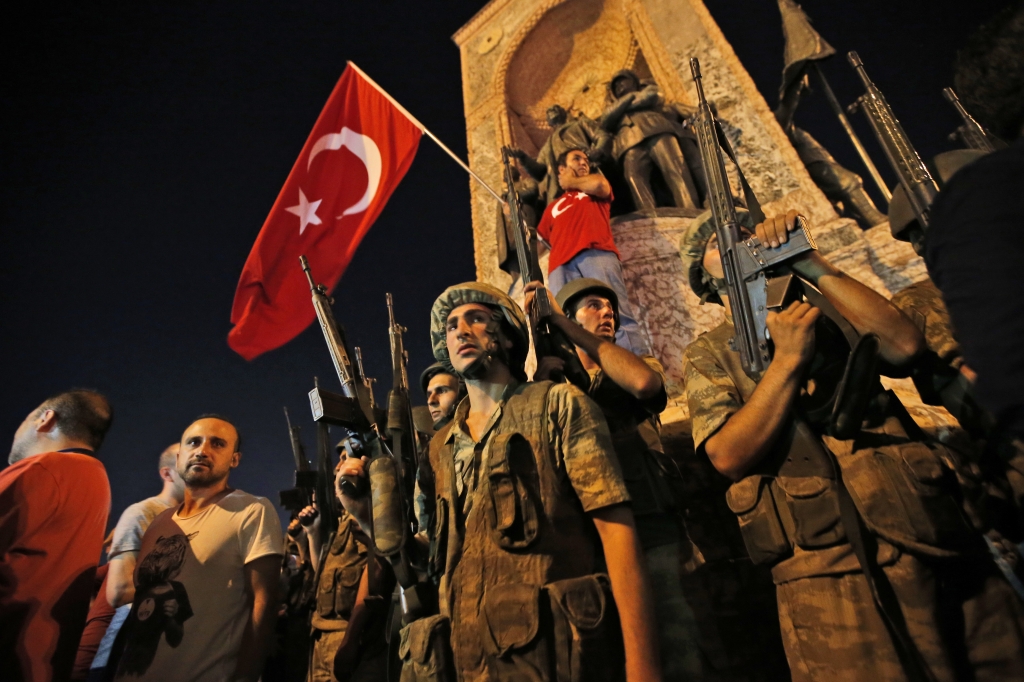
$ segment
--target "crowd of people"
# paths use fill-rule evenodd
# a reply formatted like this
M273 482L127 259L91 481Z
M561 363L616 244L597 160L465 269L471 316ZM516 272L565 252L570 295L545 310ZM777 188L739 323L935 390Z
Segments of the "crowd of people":
M958 57L956 84L963 102L1007 145L946 175L920 246L933 279L889 301L811 250L791 261L791 269L815 291L768 314L773 360L763 373L745 372L733 339L732 310L711 213L690 221L679 247L689 285L703 302L724 306L726 321L688 345L683 360L690 433L667 432L658 421L668 402L665 376L628 299L609 220L611 189L580 146L552 158L558 183L538 225L551 250L549 289L532 282L523 287L523 306L489 283L463 282L441 292L429 313L433 363L419 377L429 419L418 423L419 458L409 529L416 573L434 589L433 614L401 620L396 616L407 597L392 562L375 550L373 499L341 484L367 478L370 462L358 433L347 433L336 448L334 495L295 512L284 532L272 502L229 486L230 473L242 462L242 436L236 424L220 414L201 414L158 457L159 494L129 506L105 539L111 491L98 452L114 418L110 401L94 390L74 389L45 399L18 427L0 483L0 678L13 680L416 681L455 680L894 680L943 682L1024 679L1024 592L1020 544L1024 538L1024 336L1016 191L1024 186L1024 11L1018 5L981 28ZM564 358L540 357L527 378L531 313L539 296L549 297L549 324L570 340L591 382L583 389L563 379ZM942 442L918 424L880 377L913 377L923 400L944 405L961 418L967 438ZM808 222L793 210L757 222L741 211L742 232L771 250ZM328 505L341 519L326 541L319 528Z

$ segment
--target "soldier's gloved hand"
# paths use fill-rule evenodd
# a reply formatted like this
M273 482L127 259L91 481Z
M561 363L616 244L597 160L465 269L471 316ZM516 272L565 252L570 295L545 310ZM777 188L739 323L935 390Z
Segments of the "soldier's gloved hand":
M552 375L564 376L565 361L560 358L552 356L546 356L539 360L534 374L533 381L543 381L551 379Z
M802 369L813 356L815 340L814 323L821 314L819 309L804 302L793 302L782 312L769 312L766 318L767 325L775 347L774 366L777 362L793 373Z
M807 222L797 211L791 210L784 214L777 214L756 225L755 230L755 235L762 244L771 247L778 247L788 241L788 233L798 228L798 217Z

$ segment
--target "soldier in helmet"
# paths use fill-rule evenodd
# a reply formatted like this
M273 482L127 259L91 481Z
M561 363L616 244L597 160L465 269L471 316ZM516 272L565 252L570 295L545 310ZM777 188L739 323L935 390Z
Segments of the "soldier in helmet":
M527 383L524 367L529 345L527 323L521 308L501 291L487 284L472 282L449 287L436 301L431 312L431 338L436 359L465 380L469 397L460 403L451 422L434 436L429 455L437 486L437 506L431 565L440 578L440 615L415 621L403 631L402 650L408 679L425 679L440 654L433 635L450 627L450 652L459 680L621 679L624 649L627 680L660 680L651 598L627 492L604 419L596 405L572 384ZM361 476L364 467L353 465L348 472Z
M299 516L309 542L311 562L316 575L316 585L311 623L312 648L308 682L336 682L340 680L374 682L387 678L388 647L385 637L388 608L395 581L390 565L369 551L370 539L353 517L346 513L342 515L336 533L330 537L326 548L322 548L318 540L319 515L315 506L304 508ZM338 484L342 467L349 458L360 461L363 450L362 442L353 434L349 434L337 444L339 462L336 468L335 494L340 496Z
M652 581L664 676L668 679L701 680L702 674L695 617L682 592L679 567L690 558L689 544L681 557L680 538L685 537L675 497L679 493L680 474L673 460L666 456L660 440L658 416L668 404L662 364L651 355L638 356L616 345L615 334L619 325L618 300L613 289L599 280L582 278L573 280L560 289L552 304L553 314L548 322L560 327L577 348L577 353L592 379L589 395L600 407L608 424L630 497L638 533ZM552 370L562 370L563 362L554 356L539 360L535 380L545 379ZM530 310L534 300L536 285L527 286L526 309Z
M692 289L703 298L724 304L728 321L689 345L683 361L696 451L733 482L725 498L738 519L751 560L772 567L785 649L794 680L1015 679L1024 675L1024 610L990 559L982 539L961 514L954 480L945 466L942 445L928 442L892 393L882 391L876 377L862 377L854 365L851 380L870 388L870 400L854 436L834 437L835 429L810 415L807 406L831 390L818 368L823 365L815 344L827 338L823 312L841 315L860 335L876 335L879 365L890 373L909 366L926 345L918 329L888 301L835 268L814 250L790 262L794 271L811 282L824 297L818 308L799 300L767 317L774 348L773 361L763 373L748 377L729 342L734 332L712 220L706 215L695 220L682 239L681 252ZM786 242L798 215L791 211L754 226L745 212L741 220L768 248Z
M447 424L458 403L466 396L465 383L454 373L449 370L441 363L437 362L426 368L421 375L420 384L427 400L427 404L435 432Z

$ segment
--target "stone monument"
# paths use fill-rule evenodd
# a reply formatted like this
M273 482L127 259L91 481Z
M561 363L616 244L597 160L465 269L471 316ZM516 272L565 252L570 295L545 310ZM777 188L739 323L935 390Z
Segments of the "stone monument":
M693 105L696 98L687 63L691 55L700 58L708 98L716 103L746 176L768 215L798 207L810 220L819 249L836 265L887 296L927 276L924 266L908 244L892 240L886 223L863 232L851 219L840 218L810 177L785 133L701 0L492 0L452 37L461 51L464 100L470 167L495 189L502 185L501 146L516 146L535 157L550 133L546 112L555 103L596 120L607 106L607 85L613 74L625 68L656 82L666 100ZM659 214L655 216L623 215L612 222L631 299L640 309L640 320L666 370L670 404L662 418L665 423L688 419L682 380L682 351L697 335L720 323L725 311L716 305L701 305L686 283L676 246L691 217ZM499 267L496 250L498 225L493 196L471 181L472 214L477 277L507 290L511 280ZM890 384L909 402L914 414L933 425L949 422L941 409L922 406L908 379Z

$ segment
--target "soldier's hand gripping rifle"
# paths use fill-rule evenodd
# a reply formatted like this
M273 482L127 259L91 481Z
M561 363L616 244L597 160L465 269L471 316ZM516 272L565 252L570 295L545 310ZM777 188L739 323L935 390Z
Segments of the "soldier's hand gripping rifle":
M756 237L742 239L722 151L723 144L735 162L735 157L705 97L699 63L696 58L690 58L690 65L698 97L698 110L691 123L701 152L711 212L714 220L726 287L730 302L735 332L733 346L740 354L743 368L750 376L764 371L772 360L766 319L769 309L781 307L791 276L770 277L773 269L799 255L817 248L804 224L790 234L788 241L777 248L765 249ZM761 210L748 196L752 214ZM763 220L763 215L754 215L756 221Z
M528 277L539 283L530 313L534 349L538 361L544 357L556 357L563 361L564 367L561 373L552 373L553 381L567 379L584 391L589 391L591 379L580 360L574 345L562 331L548 320L552 312L547 290L539 274L540 270L534 261L535 255L528 246L525 222L522 217L520 200L515 186L511 160L512 152L508 147L503 147L502 151L510 222L515 239L515 245L520 267L520 274L525 284Z
M281 506L288 510L298 512L313 503L313 494L317 485L317 471L311 469L310 464L306 456L300 435L301 427L292 425L287 407L284 410L289 431L290 442L295 465L295 485L293 489L280 491Z
M847 59L855 69L867 91L850 107L851 111L858 108L863 111L890 165L897 176L922 230L926 232L929 225L929 213L931 205L939 191L938 185L912 144L884 97L868 76L861 60L855 51L850 51Z

